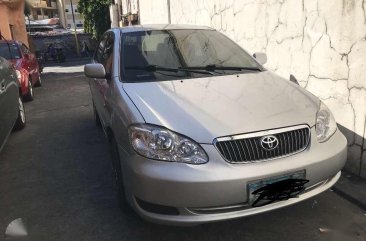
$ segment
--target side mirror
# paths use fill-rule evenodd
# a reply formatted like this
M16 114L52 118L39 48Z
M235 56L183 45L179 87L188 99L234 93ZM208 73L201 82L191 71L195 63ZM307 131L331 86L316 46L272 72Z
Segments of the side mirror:
M267 63L267 55L265 53L259 52L257 52L253 54L253 56L261 65L265 65L263 64Z
M91 64L86 64L84 67L84 73L86 77L93 78L101 79L106 78L106 73L105 69L103 65L98 63L95 63Z

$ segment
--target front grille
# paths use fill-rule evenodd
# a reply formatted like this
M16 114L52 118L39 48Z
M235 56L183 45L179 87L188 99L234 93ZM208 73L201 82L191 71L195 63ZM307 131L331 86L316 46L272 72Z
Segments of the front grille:
M239 163L254 162L278 158L294 154L302 151L306 149L310 140L310 130L307 125L274 130L228 137L216 138L215 145L221 154L228 162L235 163ZM269 136L277 138L277 147L272 149L268 148L266 150L263 146L268 147L261 143L262 139Z

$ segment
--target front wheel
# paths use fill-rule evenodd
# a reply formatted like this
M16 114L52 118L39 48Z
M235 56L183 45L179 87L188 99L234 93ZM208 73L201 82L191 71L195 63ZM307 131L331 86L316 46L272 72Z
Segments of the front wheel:
M42 80L40 75L38 79L38 80L35 85L35 87L41 87L42 85Z
M28 101L32 101L34 98L33 90L33 86L30 79L28 81L28 93L24 96L24 100Z
M119 205L123 212L129 212L132 210L126 198L125 190L124 185L122 173L121 164L118 148L118 144L114 138L113 137L110 144L111 146L112 162L114 179L119 201Z
M20 97L19 98L18 103L19 101L18 112L18 116L16 122L14 126L14 130L19 130L23 129L26 125L26 121L25 110L23 103Z

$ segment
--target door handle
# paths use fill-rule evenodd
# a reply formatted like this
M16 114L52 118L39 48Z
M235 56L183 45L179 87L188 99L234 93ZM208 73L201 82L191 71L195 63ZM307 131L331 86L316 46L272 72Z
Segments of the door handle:
M5 85L5 80L3 80L0 84L0 88L1 92L5 91L6 86Z

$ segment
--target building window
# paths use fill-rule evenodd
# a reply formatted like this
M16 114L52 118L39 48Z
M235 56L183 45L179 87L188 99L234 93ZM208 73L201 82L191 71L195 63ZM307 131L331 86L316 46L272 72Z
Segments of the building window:
M37 10L37 15L42 15L41 10Z
M11 38L14 40L14 26L13 25L9 25L10 30L11 34Z
M79 11L76 9L73 11L77 13Z
M69 12L69 10L67 9L65 9L65 12Z

